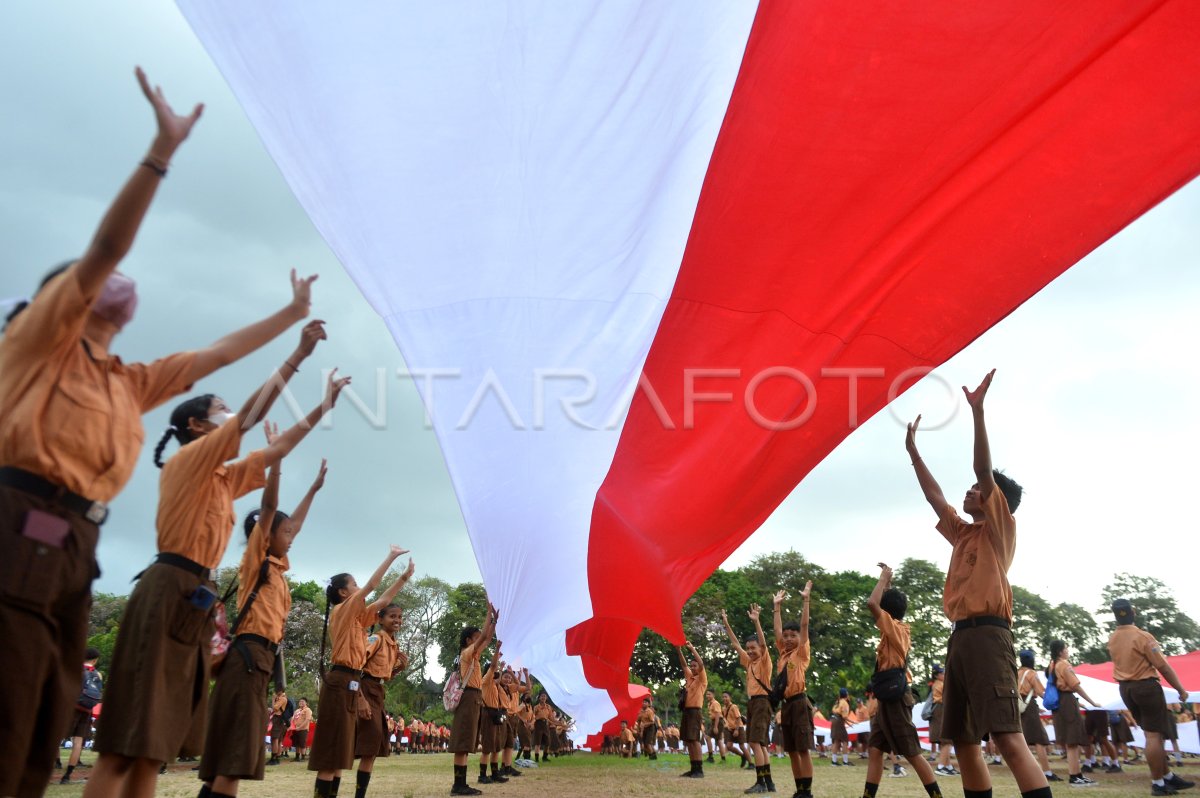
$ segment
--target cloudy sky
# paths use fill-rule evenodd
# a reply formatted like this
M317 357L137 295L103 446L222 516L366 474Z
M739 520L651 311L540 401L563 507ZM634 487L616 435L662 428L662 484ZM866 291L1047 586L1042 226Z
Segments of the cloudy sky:
M287 460L284 506L299 498L323 454L331 460L330 479L290 557L296 577L324 580L334 569L368 574L393 541L412 547L420 570L454 582L480 578L442 457L411 383L395 376L404 365L387 331L337 263L291 195L226 86L172 3L46 3L19 0L5 4L5 25L0 28L0 110L0 237L9 253L0 276L0 299L29 293L47 267L80 253L116 189L141 157L153 133L153 118L133 79L133 66L140 63L178 109L205 101L205 116L179 154L124 269L140 282L140 313L113 346L126 360L141 360L203 344L286 303L288 268L322 275L315 288L315 315L329 320L331 339L292 385L305 408L320 398L319 367L336 366L355 376L355 386L370 406L383 390L386 423L372 425L362 413L338 413L335 431L320 431ZM1189 509L1200 429L1196 419L1195 319L1200 298L1200 184L1192 184L1111 240L884 412L862 426L800 486L726 564L735 567L764 552L793 548L827 568L869 571L876 561L916 556L947 564L949 557L914 481L903 448L903 420L921 413L946 425L922 437L922 451L951 498L970 485L970 425L957 387L999 369L988 403L994 459L1028 488L1019 517L1021 540L1011 579L1053 600L1097 606L1101 587L1118 570L1158 576L1172 588L1192 617L1200 617L1200 581L1193 576L1198 523ZM165 428L167 407L146 416L147 450L102 535L100 590L122 592L153 554L156 477L149 448ZM199 386L236 403L278 363L294 344L292 333ZM236 563L241 548L232 545L225 564Z

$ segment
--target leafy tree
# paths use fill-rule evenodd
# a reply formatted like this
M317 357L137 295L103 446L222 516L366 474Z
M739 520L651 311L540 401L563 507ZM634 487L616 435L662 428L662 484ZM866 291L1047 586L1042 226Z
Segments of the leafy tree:
M1156 637L1167 655L1180 654L1200 648L1200 625L1188 615L1181 611L1171 590L1159 579L1152 577L1144 577L1126 573L1118 573L1102 592L1103 607L1098 610L1102 615L1111 616L1110 604L1118 598L1128 599L1135 607L1138 626Z
M467 582L450 589L448 593L446 610L434 624L432 632L433 641L439 647L438 662L445 670L451 669L459 651L459 637L462 629L469 626L480 627L486 619L487 607L487 597L483 584L476 582Z
M910 625L912 646L909 661L909 666L919 685L932 674L932 664L943 662L950 630L950 625L944 614L943 601L944 572L933 562L914 558L906 558L893 574L893 585L905 593L909 602L904 620Z

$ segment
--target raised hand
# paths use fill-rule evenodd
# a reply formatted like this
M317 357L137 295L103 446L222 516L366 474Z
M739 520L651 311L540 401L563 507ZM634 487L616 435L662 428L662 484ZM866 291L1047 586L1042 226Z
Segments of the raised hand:
M907 425L907 430L905 442L906 449L911 456L915 459L919 456L915 440L921 418L921 415L918 415L915 420Z
M323 458L317 476L314 480L312 487L314 491L320 490L324 485L325 478L327 473L327 462L325 458Z
M294 267L290 273L291 282L293 293L292 305L303 311L303 316L307 316L311 303L311 289L312 283L318 279L318 275L314 274L304 278L298 278Z
M966 386L961 386L968 403L973 410L977 410L982 408L985 396L991 383L996 370L992 369L983 379L977 388L973 391L969 391Z
M721 609L720 614L722 621L728 626L728 620L727 613L725 609Z
M351 381L351 377L347 376L338 379L336 367L329 375L326 390L325 400L322 406L328 410L333 408L341 392Z
M773 607L777 610L788 597L786 591L781 589L774 594L773 599Z
M392 544L389 549L391 558L394 560L400 556L409 552L409 550L403 548L397 545Z
M302 358L308 358L313 352L318 342L327 339L327 334L324 328L325 321L321 320L313 320L304 325L301 331L300 341L295 353ZM307 314L307 304L304 310Z
M268 446L274 443L279 436L278 425L268 420L264 421L263 430Z
M415 570L415 566L414 562L411 557L410 557L406 568L401 577L407 580L414 574Z
M808 580L801 594L802 599L808 600L811 594L813 584L812 580Z
M750 608L748 612L748 617L753 621L757 621L760 616L761 609L760 605L756 604L751 604Z
M155 144L152 148L150 155L168 160L175 150L188 136L195 123L200 117L204 108L203 104L197 104L191 114L185 116L175 113L166 99L160 86L151 87L144 72L139 66L135 70L136 77L144 95L154 110L158 130ZM167 166L159 163L163 169Z

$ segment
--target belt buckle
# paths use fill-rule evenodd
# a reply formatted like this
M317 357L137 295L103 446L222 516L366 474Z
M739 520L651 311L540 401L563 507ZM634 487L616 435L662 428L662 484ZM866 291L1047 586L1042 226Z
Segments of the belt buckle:
M96 501L91 503L85 514L85 518L97 526L102 525L107 519L109 512L107 505L101 502Z
M217 569L205 569L203 575L207 577L208 581L216 583L217 581Z

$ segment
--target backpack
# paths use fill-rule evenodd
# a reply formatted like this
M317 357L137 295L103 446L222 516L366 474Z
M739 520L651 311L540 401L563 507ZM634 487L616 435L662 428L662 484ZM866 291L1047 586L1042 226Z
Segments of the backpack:
M454 670L447 680L444 687L442 696L444 708L448 711L454 711L460 703L465 687L465 685L460 677L460 660L456 659L454 665ZM472 664L473 669L476 664Z
M85 667L83 671L82 690L80 695L76 702L81 709L89 711L101 702L103 685L101 674L96 669Z
M282 719L285 726L290 726L291 721L296 709L296 706L292 698L289 697L282 713Z
M1027 708L1030 702L1034 700L1034 692L1032 689L1022 698L1020 691L1025 679L1034 672L1031 670L1026 672L1024 679L1018 683L1017 693L1018 697L1018 714L1023 715Z
M934 712L933 693L932 688L922 706L921 713L920 715L922 720L928 721L932 719Z
M1045 709L1051 712L1055 711L1059 708L1060 702L1060 698L1059 691L1056 684L1056 669L1052 667L1048 675L1048 682L1044 692L1042 704Z

